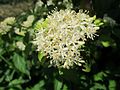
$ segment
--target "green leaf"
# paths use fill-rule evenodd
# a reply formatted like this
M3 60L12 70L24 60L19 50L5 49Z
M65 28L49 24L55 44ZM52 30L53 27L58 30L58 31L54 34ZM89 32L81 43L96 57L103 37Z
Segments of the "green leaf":
M97 19L93 22L98 26L101 26L105 23L101 20L103 19Z
M6 78L4 79L9 82L10 81L13 79L13 76L15 72L15 70L14 70L11 72L9 68L5 74Z
M4 74L0 79L0 83L2 83L5 77ZM0 88L0 90L1 90L1 89Z
M106 89L105 85L103 85L99 83L94 83L94 86L89 89L92 90L106 90Z
M108 41L103 41L101 42L104 47L109 47L110 46L110 42Z
M107 74L103 72L100 72L94 75L94 80L96 81L103 80L103 77L107 77Z
M46 28L48 25L48 21L50 20L46 19L44 20L46 21L40 22L42 21L38 21L35 25L34 29L37 30L41 29L42 28Z
M16 79L12 80L9 84L9 86L17 85L22 84L28 81L28 80L19 79Z
M87 64L83 65L84 67L85 68L81 70L85 72L90 72L91 70L91 69L90 65Z
M44 53L40 51L39 53L38 51L38 58L41 63L41 61L44 55Z
M50 21L46 18L44 22L42 23L42 27L44 27L44 28L48 26L48 21Z
M116 84L115 80L110 80L109 83L109 90L115 90Z
M63 84L61 83L63 82L61 82L56 79L54 81L54 90L61 90Z
M103 47L116 46L116 44L114 40L109 36L111 35L101 35L99 39L101 44Z
M42 79L39 83L38 83L31 89L29 90L44 90L43 87L45 83Z
M0 87L0 90L4 90L5 87Z
M29 75L29 71L28 71L26 63L25 58L16 53L14 53L13 60L14 66L21 72L25 74Z
M68 88L64 83L63 90L68 90Z
M11 85L10 88L7 90L23 90L21 86L22 85L15 85L12 87Z

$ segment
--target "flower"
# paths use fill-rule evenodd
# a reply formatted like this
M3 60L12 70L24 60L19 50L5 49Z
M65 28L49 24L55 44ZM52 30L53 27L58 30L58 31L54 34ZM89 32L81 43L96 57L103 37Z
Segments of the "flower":
M83 46L84 45L87 38L93 39L93 38L95 34L97 29L100 29L93 23L95 18L96 17L91 17L85 13L84 13L81 11L80 10L77 14L76 12L72 10L67 10L67 9L65 10L55 11L45 19L46 20L42 22L37 25L37 29L39 25L40 26L36 34L36 37L34 41L34 44L37 45L37 50L39 51L43 51L48 58L50 58L50 64L56 67L56 66L59 68L65 68L69 69L71 67L75 64L79 66L81 66L85 61L83 60L81 54L80 56L81 46Z
M4 20L5 21L0 22L0 33L1 35L5 34L9 31L12 26L11 25L15 23L15 17L9 17Z
M35 18L34 15L30 15L26 18L28 19L22 23L22 26L27 28L31 26L32 26L32 24Z
M25 46L23 42L21 41L20 41L16 42L16 44L17 48L23 51L24 49L25 51Z

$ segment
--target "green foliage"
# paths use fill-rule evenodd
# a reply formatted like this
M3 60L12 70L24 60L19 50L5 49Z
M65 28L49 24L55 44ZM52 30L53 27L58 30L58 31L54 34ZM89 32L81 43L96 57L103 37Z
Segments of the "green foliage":
M28 88L25 90L45 90L43 87L45 83L42 79L40 82L35 85L31 88L30 89Z
M80 67L76 66L75 65L73 69L66 70L68 69L60 69L53 67L49 66L48 60L47 59L44 55L43 53L39 52L36 51L36 46L33 45L33 41L35 36L34 34L41 25L45 28L48 24L47 25L47 20L43 23L39 24L40 20L44 20L50 12L52 12L56 6L58 10L67 8L76 10L76 11L81 8L85 9L90 3L91 2L84 2L84 0L42 0L38 0L35 7L31 10L27 12L22 14L15 18L15 22L10 24L5 24L4 30L3 32L5 33L1 33L3 27L0 27L0 86L0 90L119 90L120 88L120 52L120 12L119 14L120 7L119 9L120 1L118 0L92 0L92 5L94 9L95 10L89 8L90 10L90 14L92 14L96 13L96 18L100 18L94 21L96 25L100 26L100 30L98 30L97 34L99 35L93 39L95 40L88 40L85 42L84 51L81 51L81 54L86 61L86 64ZM6 2L9 0L0 0L0 2ZM17 0L13 0L11 1L15 1ZM34 30L35 28L36 26L36 30ZM2 26L4 26L3 23Z
M15 53L14 52L13 59L13 63L17 70L19 70L21 73L29 75L29 72L26 65L27 64L25 58L20 56L19 54Z
M40 52L38 54L38 58L41 63L42 58L44 57L44 53Z

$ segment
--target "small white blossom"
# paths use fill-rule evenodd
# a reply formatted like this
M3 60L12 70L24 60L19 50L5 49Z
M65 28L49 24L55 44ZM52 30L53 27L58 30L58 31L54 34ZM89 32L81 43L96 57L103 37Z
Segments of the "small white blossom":
M84 45L85 42L87 38L89 38L93 39L93 37L96 32L96 30L100 27L98 27L93 23L94 21L93 17L90 17L90 16L86 14L81 11L78 13L72 10L62 10L58 11L53 11L53 14L49 15L48 16L45 21L40 23L39 26L40 26L35 39L34 44L37 45L37 50L40 51L44 51L45 55L50 58L50 64L54 66L65 68L69 68L68 69L74 65L75 64L80 66L85 62L82 58L80 54L81 46Z
M5 21L0 22L0 34L2 34L2 35L7 33L10 29L12 26L11 25L15 23L15 17L9 17L4 20Z
M25 51L25 46L23 42L21 41L20 41L16 42L16 44L17 48L23 51L24 49Z
M32 24L35 18L34 15L30 15L26 18L28 19L22 23L22 27L23 26L27 28L31 26L32 26Z

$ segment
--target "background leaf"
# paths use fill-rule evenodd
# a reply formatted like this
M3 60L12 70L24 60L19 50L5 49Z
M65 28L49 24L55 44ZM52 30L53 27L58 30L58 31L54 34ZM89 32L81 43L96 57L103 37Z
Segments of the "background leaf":
M62 82L61 82L56 79L54 81L54 90L61 90L62 88L62 84L63 86Z
M16 68L17 69L21 72L25 74L29 75L29 70L27 68L27 64L25 58L16 53L14 53L13 60L14 65Z
M42 79L40 82L35 85L34 86L32 89L29 90L45 90L43 87L45 83Z

